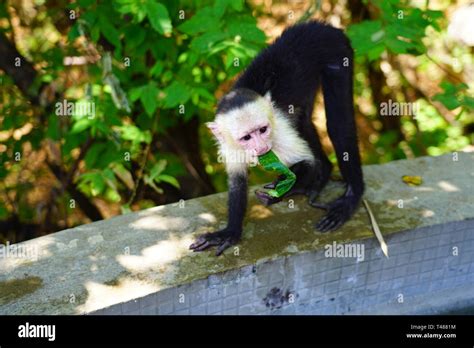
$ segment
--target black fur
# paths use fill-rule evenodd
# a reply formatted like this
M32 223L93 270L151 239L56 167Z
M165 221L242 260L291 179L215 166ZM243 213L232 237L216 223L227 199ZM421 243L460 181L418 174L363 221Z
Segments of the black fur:
M223 97L218 110L229 110L234 107L240 107L255 96L250 90L263 96L270 90L273 102L282 110L288 112L290 104L297 113L288 116L303 139L307 140L316 160L314 165L304 162L297 163L291 167L297 176L297 181L294 187L287 195L298 193L306 193L309 197L310 205L328 210L327 214L316 226L321 231L329 231L337 228L350 218L358 204L364 191L364 185L358 148L353 106L353 52L348 40L342 31L328 25L313 21L287 28L275 42L258 55L234 85L231 97ZM332 166L322 149L318 135L312 120L313 109L316 93L320 85L322 86L327 122L328 133L335 149L341 173L347 184L347 188L344 195L327 205L317 203L316 198L329 179ZM204 236L190 247L196 250L203 250L219 239L227 244L237 242L236 234L240 237L246 205L243 201L244 194L235 192L235 188L248 189L240 180L230 178L231 182L229 200L229 224L225 230ZM275 203L281 199L274 199L267 204ZM345 153L350 158L344 162ZM209 244L203 248L204 242ZM222 242L218 251L222 249Z
M233 174L229 179L228 213L228 224L226 228L220 231L213 233L208 233L201 236L189 247L195 251L201 251L213 246L217 246L216 255L217 257L226 249L240 240L242 230L242 226L247 204L247 196L248 182L246 174Z
M216 113L220 113L224 114L227 113L233 109L239 108L246 104L250 103L254 101L260 97L258 93L252 90L243 88L241 89L232 91L224 96L219 102L217 108Z
M247 204L247 175L241 174L235 174L229 177L229 187L228 210L228 224L232 230L241 230Z

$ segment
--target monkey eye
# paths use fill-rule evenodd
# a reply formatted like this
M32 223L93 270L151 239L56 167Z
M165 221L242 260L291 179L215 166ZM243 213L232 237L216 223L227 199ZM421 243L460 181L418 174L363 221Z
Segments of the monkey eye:
M249 135L247 135L241 138L241 140L243 140L247 141L251 139L251 136Z
M265 127L260 128L260 133L262 133L262 134L266 132L267 130L267 126L263 126Z

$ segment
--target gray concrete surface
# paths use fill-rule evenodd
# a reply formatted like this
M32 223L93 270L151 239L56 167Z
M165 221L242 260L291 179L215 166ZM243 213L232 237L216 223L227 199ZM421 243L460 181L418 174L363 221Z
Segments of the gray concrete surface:
M324 250L307 252L252 266L247 266L222 276L215 276L152 294L142 298L97 311L91 314L158 314L162 315L177 314L185 315L202 314L297 314L301 315L322 314L442 314L452 311L460 311L474 307L474 219L421 228L391 235L387 239L392 254L389 259L383 257L378 243L374 238L356 242L364 246L365 256L363 261L348 257L339 258L327 257Z

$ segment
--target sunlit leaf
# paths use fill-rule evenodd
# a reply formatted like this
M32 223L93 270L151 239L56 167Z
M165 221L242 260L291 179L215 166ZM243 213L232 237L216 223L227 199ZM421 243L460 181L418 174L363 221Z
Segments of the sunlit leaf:
M152 26L158 33L162 34L166 34L170 33L172 29L172 24L168 12L167 8L163 5L159 3L154 0L147 0L145 6L147 12L147 16Z
M411 186L418 186L422 184L422 177L420 176L411 176L406 175L402 176L402 181L408 185Z

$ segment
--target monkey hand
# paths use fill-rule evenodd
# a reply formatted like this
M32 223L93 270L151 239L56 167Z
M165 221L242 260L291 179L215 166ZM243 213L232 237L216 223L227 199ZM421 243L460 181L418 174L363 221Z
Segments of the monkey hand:
M282 199L283 198L275 197L274 197L270 195L266 192L260 190L256 190L255 193L255 194L257 198L263 205L268 206L272 205L272 204L280 202Z
M352 215L357 207L361 197L353 194L351 190L348 190L344 195L334 201L327 204L317 203L312 204L313 206L321 208L327 210L328 212L316 225L317 229L322 232L327 232L335 230L345 223Z
M241 231L236 231L226 228L222 230L217 232L204 234L198 237L194 243L190 245L189 249L195 252L203 251L213 246L217 246L217 249L215 255L218 256L222 254L224 250L237 243L240 239Z
M279 175L277 179L272 182L267 184L263 186L266 189L275 189L279 183L280 182L286 179L286 176L284 175Z

